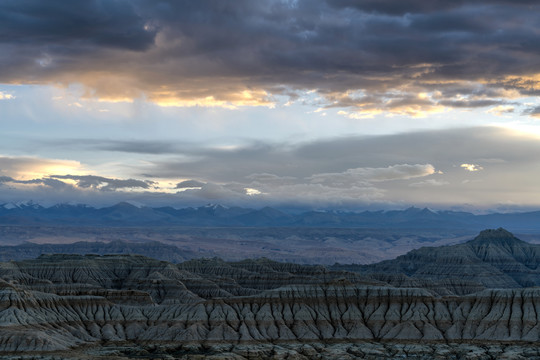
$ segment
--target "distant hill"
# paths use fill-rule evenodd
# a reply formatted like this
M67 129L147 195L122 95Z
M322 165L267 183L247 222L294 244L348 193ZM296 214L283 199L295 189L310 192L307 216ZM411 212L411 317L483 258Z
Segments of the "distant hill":
M155 259L177 263L185 261L194 258L194 253L188 251L184 251L174 246L165 244L155 241L140 243L121 241L112 241L107 243L103 242L79 242L68 244L42 244L26 243L15 246L0 246L0 261L20 260L33 259L45 254L78 254L82 255L93 254L97 255L114 254L135 254L150 257Z
M518 213L477 215L465 212L443 211L435 211L425 208L410 207L404 210L351 212L335 211L310 211L298 214L291 214L269 207L258 209L212 205L195 208L191 207L179 209L171 207L161 207L155 208L139 206L124 202L108 207L98 209L87 205L60 204L45 208L37 203L28 203L8 203L0 204L0 224L18 225L103 226L180 226L203 227L317 227L340 228L382 228L405 229L466 229L478 231L486 228L503 227L512 231L531 232L540 232L540 211Z
M540 245L531 244L520 240L504 229L500 228L495 230L485 230L472 240L462 244L438 247L423 247L391 260L369 265L334 265L331 269L353 271L373 276L373 278L386 281L396 286L409 283L413 286L434 287L437 283L443 287L442 282L455 293L464 293L475 292L482 288L515 288L540 286Z

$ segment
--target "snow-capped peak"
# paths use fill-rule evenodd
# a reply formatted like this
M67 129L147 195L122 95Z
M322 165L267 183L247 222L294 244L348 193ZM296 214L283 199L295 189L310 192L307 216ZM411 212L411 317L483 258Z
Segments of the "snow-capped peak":
M212 204L210 203L206 205L202 208L207 208L215 210L218 209L228 209L228 207L218 204Z
M11 203L5 203L1 205L2 208L7 210L11 210L14 209L19 208L16 204L9 202Z
M128 201L124 201L127 203L140 209L146 207L146 205L142 203L135 201L130 200Z

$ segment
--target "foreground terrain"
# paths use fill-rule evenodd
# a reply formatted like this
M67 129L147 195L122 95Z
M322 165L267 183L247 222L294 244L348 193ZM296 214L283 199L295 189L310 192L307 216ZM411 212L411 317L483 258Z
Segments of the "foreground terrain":
M401 273L402 283L395 282L398 275L392 275L385 281L376 265L355 271L275 262L267 259L228 262L218 259L199 259L176 264L136 255L44 255L34 260L0 263L0 352L4 358L29 358L36 356L55 358L226 358L230 359L267 358L392 358L399 357L438 358L492 358L539 357L537 345L540 340L540 289L515 282L491 284L483 283L473 292L470 279L461 284L452 279L445 283L440 274L430 282L415 279L413 269L410 274ZM463 264L463 245L474 248L480 243L498 258L486 257L503 269L510 259L505 255L512 252L520 259L516 249L528 246L503 230L485 231L471 242L446 248L447 257ZM535 254L530 253L527 281L536 278ZM440 251L432 247L421 251L436 254ZM518 278L520 269L514 265L512 273Z

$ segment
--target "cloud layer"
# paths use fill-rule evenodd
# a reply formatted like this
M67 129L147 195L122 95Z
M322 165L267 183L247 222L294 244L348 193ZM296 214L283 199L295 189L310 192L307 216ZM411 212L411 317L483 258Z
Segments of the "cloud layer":
M99 205L124 200L180 206L219 202L242 205L292 205L316 207L390 207L414 205L539 206L539 138L497 127L473 127L445 130L440 127L501 123L517 129L536 129L540 110L539 96L540 64L538 37L539 2L524 0L467 1L335 0L272 0L266 1L174 0L102 0L74 1L6 0L0 2L0 107L3 137L0 147L0 202L12 200L79 201Z
M132 200L151 205L170 205L178 207L218 202L230 205L255 206L273 205L318 208L391 208L415 205L427 205L441 208L470 206L478 208L540 206L540 189L536 180L540 175L540 142L537 137L500 128L489 127L428 131L379 136L355 136L316 140L302 143L256 143L232 149L197 147L163 143L150 147L121 142L112 147L115 153L124 151L130 155L137 147L140 155L153 154L158 146L169 150L166 160L160 155L144 163L128 166L128 178L80 174L70 174L71 168L65 168L65 174L53 172L57 167L39 177L24 179L17 174L26 174L33 168L58 163L58 160L22 157L0 157L0 164L9 164L0 173L0 197L4 200L29 200L55 202L62 200L88 202L94 205L105 205L122 200ZM92 153L111 151L111 142L88 141L79 146Z
M215 0L195 1L103 0L81 1L6 0L0 3L0 83L84 85L83 97L114 101L130 101L139 97L166 106L216 106L232 108L242 106L268 106L287 101L308 102L323 109L331 107L343 108L342 114L354 118L368 117L381 112L414 116L422 116L449 108L492 108L512 112L516 99L537 95L540 70L537 35L539 3L532 1L420 1L276 0L257 2L245 0L229 2ZM521 110L522 114L537 116L537 107L532 105Z

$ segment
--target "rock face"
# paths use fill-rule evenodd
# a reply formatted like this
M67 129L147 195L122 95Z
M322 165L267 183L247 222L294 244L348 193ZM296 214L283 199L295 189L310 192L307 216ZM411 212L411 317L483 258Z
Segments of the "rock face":
M490 289L466 296L438 296L430 289L395 287L375 281L356 273L329 270L323 267L279 263L264 259L228 263L217 259L193 260L177 265L140 256L48 255L34 260L0 263L0 353L11 356L27 352L57 352L94 344L172 344L185 353L189 349L214 348L228 344L231 358L266 358L277 358L277 350L308 357L323 353L309 344L343 343L345 347L336 346L335 351L356 352L361 358L362 347L352 349L352 343L364 342L368 344L381 341L403 344L420 341L424 343L502 342L509 341L540 342L540 288ZM478 239L471 246L483 247ZM279 348L280 343L292 345Z
M393 260L384 261L376 264L368 265L337 265L331 268L338 270L348 270L370 275L375 279L386 281L395 286L416 286L428 288L442 295L455 294L460 295L473 293L485 288L520 288L536 286L540 286L540 245L530 244L520 240L504 229L500 228L495 230L485 230L472 240L463 244L439 247L424 247L410 252Z

